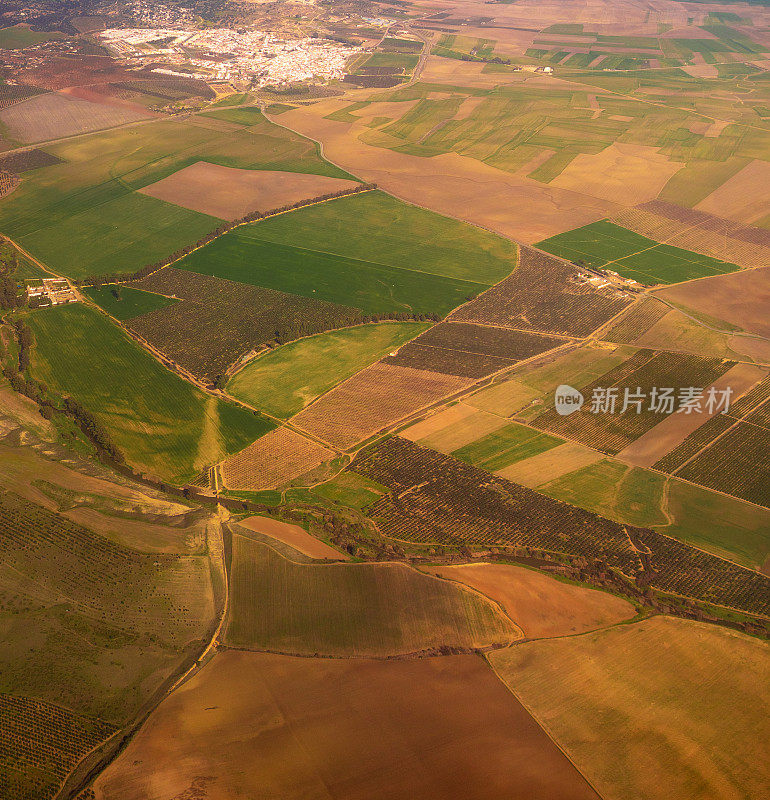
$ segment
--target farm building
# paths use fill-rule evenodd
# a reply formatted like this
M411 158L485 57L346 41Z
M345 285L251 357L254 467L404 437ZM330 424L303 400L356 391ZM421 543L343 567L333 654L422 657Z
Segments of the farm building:
M42 280L28 281L26 287L26 297L31 307L41 307L52 306L77 302L77 296L67 280L63 278L47 278Z

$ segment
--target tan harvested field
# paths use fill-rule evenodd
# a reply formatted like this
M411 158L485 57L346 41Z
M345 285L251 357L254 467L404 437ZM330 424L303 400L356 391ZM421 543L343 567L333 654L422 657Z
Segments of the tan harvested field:
M290 420L299 428L341 449L347 449L429 405L472 384L473 380L395 365L376 363L348 379L310 405Z
M364 180L374 182L399 198L484 227L508 237L529 243L614 215L621 209L619 205L578 192L548 185L486 165L478 160L451 153L425 158L369 145L357 138L358 132L370 130L357 123L352 124L325 119L327 115L348 105L349 101L329 100L283 113L272 119L323 143L325 156Z
M770 161L755 159L711 193L706 198L696 205L696 209L728 218L740 223L749 224L765 216L770 205Z
M476 410L462 402L460 402L443 409L412 425L399 433L400 436L414 442L418 441L434 434L450 426L456 426L475 414Z
M432 573L461 583L475 589L500 604L511 618L522 630L527 638L536 638L571 635L592 630L629 619L635 615L635 608L627 601L610 594L562 582L542 573L519 566L481 563L431 568Z
M223 481L228 488L233 489L263 490L276 488L312 470L323 462L334 457L334 452L285 427L280 427L268 433L222 463L221 470Z
M713 408L711 413L705 403L700 410L695 410L691 413L675 413L668 416L618 453L616 458L641 467L651 467L664 456L680 444L693 432L723 409ZM734 366L710 386L717 391L732 390L731 399L734 401L768 375L768 370L762 367L743 363ZM707 397L708 387L704 387L704 397Z
M770 267L766 267L705 278L673 286L655 293L663 299L736 326L748 332L770 338L770 315L766 312L770 304Z
M350 556L346 553L337 550L313 536L299 526L280 521L269 517L259 516L252 516L238 521L238 525L253 531L260 533L287 544L296 550L314 559L325 559L350 560Z
M73 98L59 93L49 93L36 96L0 111L0 123L6 126L11 136L25 143L41 142L103 129L152 117L151 113L142 113L133 109Z
M92 508L79 507L63 512L66 517L100 534L106 538L119 544L144 552L171 553L179 554L202 553L205 547L205 522L197 522L185 527L178 527L119 517L102 513Z
M467 655L404 661L307 659L230 651L222 653L164 701L116 761L94 782L96 800L159 800L203 798L207 800L367 800L372 797L381 800L492 800L595 800L598 796L481 659Z
M571 442L567 442L530 458L518 462L497 471L495 473L510 481L534 488L559 478L569 473L598 462L603 457L601 453L583 445Z
M597 154L579 154L549 185L590 195L605 200L625 205L636 204L655 199L667 182L685 164L672 161L656 148L650 146L619 143L614 143Z
M770 735L770 701L764 688L770 683L770 648L766 642L718 626L659 616L646 620L574 637L529 642L490 654L492 666L606 800L733 800L764 797L770 778L770 766L765 754Z
M139 190L143 194L199 212L230 221L242 218L250 212L259 211L263 212L357 186L353 181L301 173L238 169L200 161Z
M507 425L507 420L472 407L459 404L461 408L466 409L469 413L462 418L456 418L452 413L459 406L454 406L430 418L425 422L433 421L435 426L433 430L416 432L421 434L417 439L414 428L426 423L421 423L399 434L404 437L423 445L447 454Z
M540 396L540 392L516 379L512 378L485 388L465 399L467 404L488 412L505 416L509 416L522 408Z

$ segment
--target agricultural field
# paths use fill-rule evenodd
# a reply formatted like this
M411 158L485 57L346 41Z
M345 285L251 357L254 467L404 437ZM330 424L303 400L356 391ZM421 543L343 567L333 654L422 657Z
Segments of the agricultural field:
M491 795L520 800L542 800L556 796L565 800L596 800L597 795L488 667L477 656L463 655L411 660L323 659L229 651L219 654L181 690L168 698L114 763L93 784L96 800L158 800L194 789L218 796L252 796L266 792L275 797L328 795L347 800L364 797L438 797L450 799L483 800Z
M518 265L513 274L459 309L451 316L452 320L546 333L586 336L623 310L630 300L627 295L608 288L600 290L577 280L578 268L530 248L522 247Z
M95 287L86 287L83 291L89 297L101 308L116 319L123 321L131 319L171 305L176 301L164 295L136 289L126 285L111 285Z
M355 308L170 267L166 267L130 284L134 288L179 300L130 319L128 327L190 373L212 381L249 353L326 330L346 327L362 322L361 312Z
M658 200L654 200L623 211L611 221L617 225L669 245L703 254L724 262L733 262L742 267L756 267L765 265L770 257L770 232L754 227L741 225L724 217Z
M427 328L427 323L407 323L385 322L351 328L304 338L271 351L251 361L231 378L227 386L228 393L237 398L271 414L285 419L299 412L305 406L336 385L421 333Z
M756 690L770 679L767 644L739 633L695 622L661 616L580 636L530 642L491 654L493 668L604 798L674 798L751 796L761 792L769 779L760 744L769 736L767 698ZM638 713L643 702L646 713Z
M96 103L57 93L48 93L35 96L0 111L0 123L6 127L12 137L26 144L53 140L86 133L137 121L150 116L129 108Z
M399 437L392 436L362 450L352 462L350 469L389 488L391 492L366 510L387 537L423 545L508 545L562 553L573 558L594 558L631 576L640 576L651 567L656 571L644 576L653 588L760 615L770 611L768 600L769 579L637 524L648 524L649 511L641 504L633 511L642 518L620 524L598 514L549 497L442 454L421 447ZM766 538L760 531L751 544L766 546ZM645 563L638 558L639 546L649 548ZM635 489L630 497L643 499ZM633 547L629 534L640 544Z
M136 191L201 161L233 168L307 173L346 179L350 176L319 157L313 143L264 119L248 129L214 130L197 124L197 116L184 119L160 120L146 124L99 133L46 147L46 151L63 162L30 172L12 198L0 203L0 229L58 272L75 278L119 272L131 272L145 265L155 263L186 246L190 246L222 224L220 219L176 206Z
M246 489L256 491L277 488L311 471L324 462L334 458L334 452L312 440L286 427L279 427L257 439L244 449L227 459L221 466L222 477L226 487L230 489Z
M109 432L110 437L129 463L142 470L167 479L188 479L255 439L272 426L266 420L213 397L208 397L166 369L102 315L81 305L42 310L27 316L35 338L31 373L54 390L70 396L96 416Z
M75 713L118 725L126 721L178 663L189 644L201 638L214 616L214 601L207 556L145 553L122 546L72 521L7 491L0 498L4 532L0 578L2 586L3 627L1 691L9 695L33 697L67 707ZM88 642L89 658L84 664L82 652L71 648L72 635L80 635Z
M378 362L358 373L328 392L291 419L295 426L339 449L348 449L386 428L392 426L432 404L469 386L473 382L464 378Z
M236 534L233 541L233 560L230 601L225 641L235 647L293 654L343 656L383 656L447 647L474 648L513 641L520 636L518 629L494 606L481 596L449 583L420 573L405 565L396 563L362 564L302 564L287 559L269 546Z
M704 358L690 355L640 349L628 359L592 382L579 388L586 402L578 411L568 416L560 416L552 406L535 418L532 424L536 427L551 433L574 440L614 456L661 423L680 407L687 387L698 387L702 390L712 385L716 386L719 379L735 366L735 362ZM668 406L653 403L653 388L659 389L668 387L673 390L672 401ZM602 389L615 389L617 397L615 404L611 399L605 408L595 392ZM676 421L683 420L690 414L684 413Z
M357 184L352 181L318 175L260 170L237 169L201 161L194 164L139 190L143 194L211 216L231 221L243 218L249 213L257 211L263 213L327 194L354 188Z
M369 192L341 198L242 226L186 257L178 265L184 269L362 309L366 313L394 312L443 315L508 274L515 265L515 245L505 240L469 226L408 205L378 192Z
M347 553L337 550L309 533L299 526L264 516L252 516L238 521L238 526L263 535L271 540L287 545L293 550L312 559L329 559L339 561L351 559Z
M566 343L564 339L486 326L451 322L443 322L426 332L384 359L385 363L476 379L513 366L520 360L525 360Z
M63 35L58 32L40 32L32 30L28 25L20 24L0 29L0 48L5 49L20 49L43 42L59 38Z
M0 735L4 743L4 756L0 772L0 783L4 796L10 800L26 797L48 798L54 796L66 775L85 754L113 734L116 727L97 720L87 719L55 705L30 699L0 694Z
M737 265L719 261L710 257L660 243L608 221L604 220L567 233L560 234L538 243L538 247L558 256L595 269L611 269L626 277L647 285L676 283L706 276L732 272L738 269Z
M431 572L449 580L471 587L501 605L510 618L520 627L527 639L573 635L619 623L634 616L636 610L629 602L608 593L585 588L553 578L535 570L513 565L481 563L429 568Z
M450 453L460 460L495 473L518 462L543 453L562 444L564 440L520 425L509 424Z
M717 327L732 327L767 338L770 337L770 325L766 312L767 304L770 300L770 266L726 275L711 277L664 289L655 293L663 300L686 309L688 313L699 315L717 321Z

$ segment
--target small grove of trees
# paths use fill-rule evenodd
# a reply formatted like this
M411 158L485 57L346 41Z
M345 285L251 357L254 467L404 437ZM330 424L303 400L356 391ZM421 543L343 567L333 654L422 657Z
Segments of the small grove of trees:
M193 244L180 249L161 261L146 265L133 273L109 273L91 277L77 282L79 286L92 286L97 287L107 283L115 283L141 279L180 259L226 233L239 225L260 220L279 213L283 213L316 203L375 189L378 185L374 183L365 183L355 187L321 195L309 200L304 200L288 205L273 209L265 213L257 212L252 212L239 219L232 222L222 224Z

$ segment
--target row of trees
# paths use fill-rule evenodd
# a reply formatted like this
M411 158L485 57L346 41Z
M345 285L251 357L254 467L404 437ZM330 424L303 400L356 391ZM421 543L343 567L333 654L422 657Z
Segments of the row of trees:
M373 183L366 183L352 188L326 194L273 209L267 212L252 212L235 221L224 223L210 232L195 243L187 246L176 251L161 261L147 265L132 273L110 273L90 277L77 282L78 286L100 286L106 283L115 283L141 279L179 260L194 251L202 247L240 225L261 220L279 213L283 213L320 202L375 189L377 185Z

